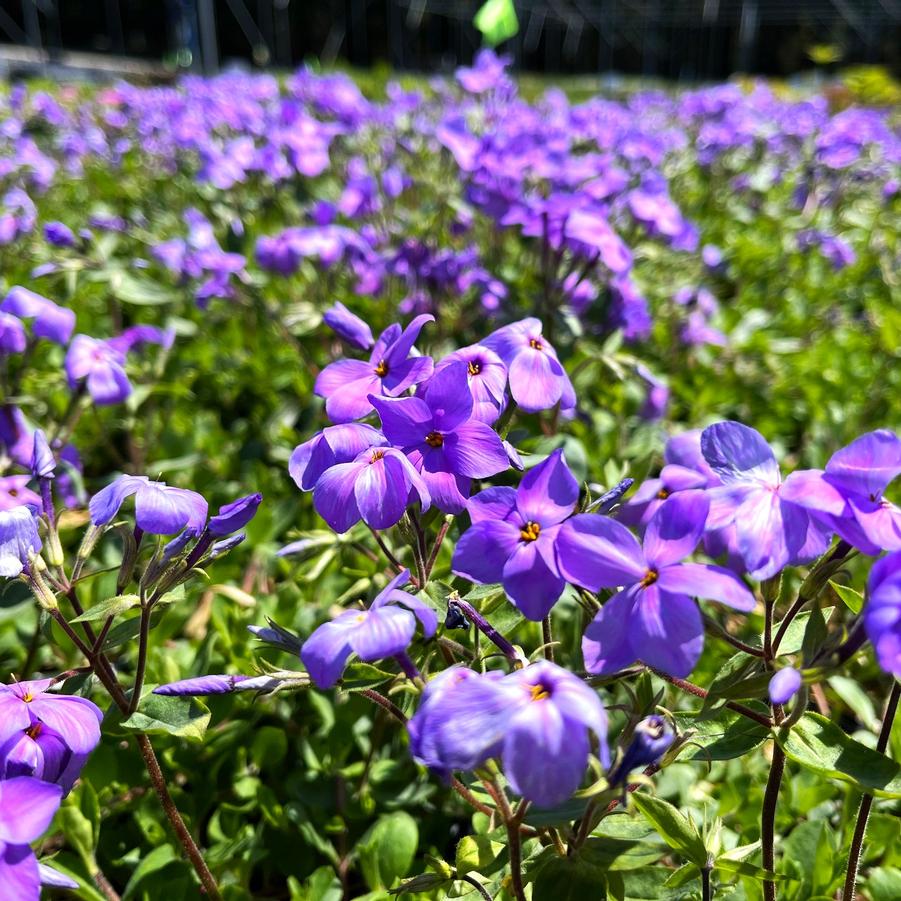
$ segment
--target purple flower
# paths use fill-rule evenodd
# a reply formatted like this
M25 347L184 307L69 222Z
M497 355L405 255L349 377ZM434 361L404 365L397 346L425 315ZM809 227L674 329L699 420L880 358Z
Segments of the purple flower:
M708 426L701 435L702 452L707 462L722 482L722 486L709 489L710 509L707 530L718 530L735 523L738 550L752 579L764 580L773 577L788 565L809 562L825 552L831 534L814 522L805 509L792 500L796 495L792 485L796 475L789 476L783 486L779 467L771 448L757 431L737 422L727 421Z
M868 597L863 612L865 631L875 650L878 663L882 669L896 677L901 676L901 552L894 552L876 562L871 570L868 581Z
M44 225L44 234L47 241L54 246L63 247L73 247L75 243L75 236L71 229L62 222L54 221Z
M341 359L329 364L317 377L314 390L317 395L326 398L326 412L333 422L341 423L359 419L373 410L369 397L374 394L396 397L428 378L432 374L433 364L431 357L409 357L410 353L422 327L435 319L432 315L424 314L414 318L402 332L398 324L390 325L379 337L374 346L368 363L359 360Z
M231 503L220 507L218 514L211 517L208 526L210 534L217 537L229 535L241 529L253 519L262 500L262 496L259 492L238 499Z
M482 584L501 583L510 600L531 620L540 621L547 615L562 593L565 582L558 566L556 545L561 523L573 512L579 493L579 486L566 464L562 450L558 449L543 462L526 473L517 489L506 487L489 488L474 496L467 505L473 525L458 539L451 566L456 574Z
M327 427L315 436L294 449L289 462L289 473L299 488L304 491L311 491L322 474L331 467L338 464L351 462L366 449L387 444L385 437L376 429L369 425L358 423L346 423Z
M25 475L13 475L0 478L0 511L10 510L17 507L26 506L34 507L37 511L42 511L42 497L27 487L29 476Z
M680 562L698 546L708 513L708 501L703 491L684 491L668 500L648 523L643 547L625 526L604 516L581 514L564 523L557 540L559 568L565 579L597 593L602 588L621 588L603 607L586 631L581 645L587 670L593 673L608 674L622 669L638 659L671 675L682 677L691 673L703 649L704 633L700 614L692 596L715 600L746 612L756 606L753 594L734 574L718 566Z
M562 411L574 410L576 402L574 389L554 349L542 336L542 324L537 318L528 318L498 329L479 343L496 352L508 369L511 394L518 405L529 413L549 409L559 403Z
M276 687L281 684L281 680L265 676L212 674L205 676L191 678L159 686L153 689L153 694L168 696L203 696L223 694L251 690L264 690Z
M0 354L22 353L25 349L27 344L27 339L23 323L15 316L10 313L0 312Z
M434 611L418 598L400 589L409 579L409 570L402 570L374 599L368 610L348 610L333 620L318 627L302 646L300 656L314 683L321 688L332 688L341 676L351 653L356 653L362 661L371 662L405 652L414 637L418 619L426 638L432 637L437 629L437 617Z
M797 693L802 683L802 675L797 669L790 667L784 667L776 672L769 681L768 692L772 704L785 704Z
M323 314L323 319L328 326L349 344L362 350L368 350L373 347L374 341L371 330L368 324L354 314L340 302L336 302L332 307Z
M431 499L424 481L407 457L397 448L375 447L363 450L352 462L334 465L321 475L316 483L313 494L314 506L317 511L336 532L344 533L361 519L374 529L390 528L400 520L410 502L411 491L417 495L423 511L430 507Z
M34 434L34 444L31 461L31 468L32 476L36 479L52 479L55 474L56 462L53 454L48 444L43 430L37 429Z
M573 674L548 661L541 661L498 679L495 673L480 674L460 669L447 670L428 685L419 709L410 722L411 750L417 761L440 772L475 769L491 757L500 757L507 780L515 791L539 806L552 807L568 799L579 786L584 775L590 750L589 733L594 733L599 743L599 756L604 766L609 766L606 712L596 692Z
M381 418L382 430L389 441L402 449L421 476L433 503L446 512L459 513L464 509L469 495L471 478L485 478L509 469L509 459L501 439L488 424L472 417L473 400L467 386L467 365L459 362L434 375L422 388L419 396L393 399L371 396L370 400Z
M85 698L47 692L53 683L48 679L0 686L0 768L6 777L17 775L32 775L60 784L66 793L70 790L88 757L100 740L100 726L103 716L98 707Z
M44 338L64 346L69 340L75 327L75 314L72 310L59 306L50 300L20 286L14 286L0 305L0 311L10 313L20 318L33 320L32 331L35 337Z
M638 374L647 385L645 400L638 414L640 418L646 421L654 421L664 417L669 406L670 390L666 382L659 379L643 364L639 364L636 370Z
M41 549L42 543L38 534L36 516L29 506L18 506L11 509L0 512L0 577L13 578L21 574L28 565L29 552L38 553Z
M88 392L96 405L110 405L120 403L127 399L133 390L124 368L125 362L125 353L109 342L80 334L75 336L66 354L65 367L70 388L76 390L80 381L85 380Z
M807 470L793 473L786 482L783 496L808 509L829 528L834 530L846 541L867 554L876 555L882 550L901 550L901 509L882 496L888 485L901 471L901 439L893 432L883 429L864 434L832 456L823 470Z
M473 400L472 417L488 424L493 424L506 407L507 368L498 355L486 347L478 344L462 348L446 356L435 365L435 375L458 362L466 363L467 370L467 385Z
M671 746L676 738L673 730L666 718L659 715L652 715L643 719L635 726L633 738L620 761L608 776L609 786L615 786L627 780L630 773L637 769L656 763Z
M37 860L29 844L39 838L48 828L60 804L62 792L59 786L27 776L20 776L0 781L0 882L4 897L10 901L37 901L41 893L41 877Z
M152 481L144 476L123 475L97 493L90 501L89 510L93 524L98 527L110 523L117 515L123 502L130 496L135 495L135 521L143 531L151 534L168 535L187 529L196 535L202 532L206 521L208 507L205 499L195 492L167 485L163 482Z

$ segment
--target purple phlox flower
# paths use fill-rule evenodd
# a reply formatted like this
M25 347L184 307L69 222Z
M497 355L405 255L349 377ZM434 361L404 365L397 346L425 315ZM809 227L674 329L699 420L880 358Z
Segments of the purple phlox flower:
M465 90L473 94L480 94L500 86L506 86L510 84L510 80L506 74L506 69L510 63L510 58L506 56L497 56L492 50L485 48L477 53L472 67L459 67L455 74L456 79Z
M710 325L708 316L700 310L691 310L681 330L681 340L688 345L695 346L707 345L723 347L727 346L729 340L724 333Z
M896 677L901 676L901 551L889 554L875 563L869 575L867 591L867 600L863 610L864 624L867 636L873 645L878 663L883 670Z
M882 550L901 550L901 509L884 497L885 488L901 473L901 439L892 431L882 429L864 434L834 454L827 463L825 470L807 470L794 473L787 479L783 496L806 508L829 528L835 531L846 541L867 554L876 555Z
M568 799L578 789L587 767L592 732L599 743L598 755L605 767L609 765L606 712L597 693L573 674L548 661L541 661L499 678L496 673L479 674L458 668L449 669L427 685L420 707L408 725L411 739L411 751L417 761L442 773L476 768L492 757L500 757L507 780L515 791L540 807L552 807Z
M701 441L703 455L723 484L709 489L710 507L707 530L718 530L735 523L737 547L747 570L754 579L763 580L773 577L788 565L808 562L822 555L828 546L831 530L822 529L796 501L792 483L797 478L794 473L783 483L779 467L771 448L756 430L734 421L725 421L710 426L703 431Z
M423 326L435 320L432 315L424 314L414 318L402 332L400 325L392 324L380 335L373 348L368 362L349 359L340 359L328 365L318 374L314 390L317 395L326 398L326 412L333 422L342 423L358 419L370 413L373 408L369 398L372 394L396 397L428 378L433 372L433 360L428 356L411 357L410 353Z
M163 482L153 481L144 476L123 475L94 495L89 504L91 519L95 526L108 525L118 514L121 506L127 497L135 495L135 521L144 532L162 535L174 534L186 529L195 534L202 532L206 521L208 506L206 500L196 492L167 485Z
M646 480L629 500L620 510L617 517L623 523L643 531L650 520L669 497L682 491L706 488L708 479L704 475L692 469L676 464L667 463L662 469L659 477Z
M568 581L595 592L603 588L620 589L604 606L587 629L581 645L587 670L593 673L608 674L622 669L638 660L677 677L688 676L700 656L704 639L703 623L694 597L719 601L741 611L751 611L755 605L754 595L734 574L716 565L680 562L694 550L702 536L708 513L708 500L702 490L680 492L662 505L648 524L642 546L624 525L606 517L589 514L577 515L564 524L556 541L560 571Z
M562 412L574 410L576 403L575 391L554 349L542 336L542 324L537 318L528 318L498 329L480 342L498 355L507 367L511 394L518 405L529 413L549 409L559 403Z
M153 689L154 694L166 696L202 696L224 694L243 691L269 691L282 685L282 680L263 675L258 676L215 674L191 678L159 686Z
M27 487L29 475L13 475L0 478L0 512L23 506L29 506L41 513L43 505L41 496Z
M568 242L580 255L597 258L612 274L623 275L631 269L633 260L632 254L628 247L610 225L602 208L575 209L567 218L565 226L565 236Z
M52 301L20 286L13 286L0 305L0 311L10 313L22 319L32 320L32 331L35 337L44 338L64 346L69 340L75 327L75 313L70 309L57 305Z
M454 551L452 567L456 574L482 584L501 583L512 603L530 619L540 621L547 615L562 593L566 584L558 565L556 545L561 523L573 513L579 493L579 486L566 464L562 449L558 449L544 461L527 472L517 489L506 487L489 488L474 496L467 505L473 525L460 537Z
M370 326L354 314L342 303L336 302L331 308L323 313L323 320L334 332L351 345L362 350L368 350L373 347L374 341Z
M45 224L44 229L44 235L48 243L60 247L72 247L75 243L75 236L71 229L62 222L54 221Z
M371 395L370 400L381 418L382 430L389 441L402 449L421 476L433 503L446 512L459 513L465 508L472 478L486 478L509 469L509 460L501 439L488 424L472 417L473 399L468 389L467 365L461 361L449 366L432 376L416 397L398 398L382 398Z
M774 674L768 683L768 693L772 704L785 704L797 693L803 681L801 672L791 667L783 667Z
M647 387L644 403L639 411L639 417L646 421L653 421L664 417L669 404L670 390L666 382L658 378L643 364L639 364L636 368L636 372L645 383Z
M0 577L11 578L17 577L27 568L29 553L38 553L43 546L38 533L35 513L30 506L17 506L7 510L0 510Z
M0 882L4 897L10 901L37 901L41 894L41 875L38 863L30 844L38 839L48 828L60 805L62 794L61 787L26 775L0 781Z
M327 427L312 438L295 448L289 461L289 473L299 488L304 491L311 491L322 474L334 465L352 462L366 449L386 445L387 441L380 431L369 425L360 423L347 423Z
M404 453L396 448L384 447L370 447L359 453L352 462L333 465L318 478L313 493L314 507L332 529L340 533L345 532L362 519L373 529L389 528L400 520L412 499L418 498L423 512L431 505L431 497L422 477Z
M478 344L465 347L451 353L435 364L435 375L454 363L462 362L466 364L468 388L473 400L472 417L488 424L493 424L506 407L507 368L498 355L487 347Z
M76 889L80 888L79 883L44 862L38 862L38 867L41 885L46 887L68 889Z
M635 727L632 740L626 749L621 759L608 775L608 782L611 787L626 781L631 772L658 762L675 741L675 734L668 720L661 715L651 715L641 720Z
M54 479L56 464L55 458L50 448L43 430L37 429L34 434L34 445L31 460L31 468L32 476L36 479Z
M120 403L127 399L133 390L125 370L125 352L111 342L80 334L75 336L66 354L65 365L69 385L74 391L84 379L88 392L96 405L110 405Z
M271 646L296 656L299 655L302 644L301 639L294 633L278 624L271 618L267 618L268 626L263 627L253 625L247 626L248 630L259 640Z
M136 347L147 344L153 344L161 347L165 350L171 349L175 339L175 333L173 329L162 330L154 326L146 325L137 325L126 329L121 335L108 339L107 343L125 355Z
M23 323L15 316L10 313L0 312L0 354L22 353L25 349L27 344L27 337Z
M211 517L208 526L210 534L217 537L230 535L241 529L253 519L262 500L262 494L256 493L240 498L219 508L218 514Z
M100 725L103 715L97 706L85 698L48 692L53 680L46 679L0 686L0 765L7 775L33 775L61 784L65 793L70 790L88 757L100 741Z
M701 255L704 265L711 270L717 270L721 269L724 261L724 256L723 252L718 246L710 244L705 244L702 248Z
M393 656L405 652L414 637L417 621L421 624L424 637L431 638L437 629L437 614L418 598L400 589L409 581L409 570L402 570L374 599L368 610L349 610L317 628L302 646L300 656L313 682L320 688L330 688L335 685L343 673L348 658L353 652L363 661L370 662Z

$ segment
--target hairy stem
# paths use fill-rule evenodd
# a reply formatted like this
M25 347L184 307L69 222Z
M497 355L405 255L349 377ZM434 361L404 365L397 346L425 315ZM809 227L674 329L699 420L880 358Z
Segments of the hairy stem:
M543 651L545 658L549 661L554 662L554 642L551 624L550 613L542 621Z
M134 686L128 710L129 715L135 712L139 704L144 683L149 645L149 636L152 606L145 603L141 610L138 656Z
M775 873L775 821L778 798L785 767L785 755L778 743L774 741L772 759L761 811L761 840L763 869ZM772 881L764 881L763 888L764 901L776 901L776 883ZM777 725L783 721L782 706L773 704L772 708L774 721Z
M850 849L845 882L842 894L842 901L853 901L860 860L869 817L873 802L873 795L866 794L862 796ZM877 750L883 754L887 748L901 693L901 684L896 680L892 686L877 743Z

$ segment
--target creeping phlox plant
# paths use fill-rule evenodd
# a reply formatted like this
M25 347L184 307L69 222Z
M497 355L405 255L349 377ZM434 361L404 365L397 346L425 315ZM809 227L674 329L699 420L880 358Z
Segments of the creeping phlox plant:
M377 899L390 895L542 901L569 898L889 899L901 897L899 736L894 724L901 672L901 511L890 499L901 461L896 425L901 144L895 114L747 84L574 101L555 89L532 101L521 95L504 59L483 51L473 65L417 91L391 83L373 100L345 75L188 77L170 87L14 88L0 95L0 751L0 901L28 901L69 888L86 898Z

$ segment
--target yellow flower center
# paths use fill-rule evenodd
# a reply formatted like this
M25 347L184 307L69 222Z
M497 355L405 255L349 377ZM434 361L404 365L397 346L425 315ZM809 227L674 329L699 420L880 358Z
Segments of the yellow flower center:
M658 499L665 500L670 496L670 492L665 488L661 488L658 492L656 496Z
M539 350L539 351L543 350L543 346L541 341L536 338L532 338L529 342L529 346L533 349Z
M385 360L381 360L376 366L374 371L376 375L380 378L384 378L388 374L389 370L388 364Z
M369 462L374 463L384 458L385 453L382 449L378 449L373 452L373 453Z
M426 436L425 440L428 445L434 448L437 448L443 446L444 438L440 432L436 431L432 431Z
M37 740L42 730L42 723L38 722L35 723L25 731L25 734L33 740Z
M531 700L534 701L541 701L550 697L550 691L541 682L532 686L530 690Z
M481 370L481 363L474 361L470 361L468 364L468 375L473 376L480 374Z
M530 521L522 528L520 533L522 541L530 542L538 539L541 529L540 525L536 522Z
M657 581L659 576L657 571L653 570L648 570L643 578L639 584L643 587L648 587L653 584Z

